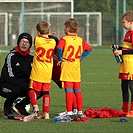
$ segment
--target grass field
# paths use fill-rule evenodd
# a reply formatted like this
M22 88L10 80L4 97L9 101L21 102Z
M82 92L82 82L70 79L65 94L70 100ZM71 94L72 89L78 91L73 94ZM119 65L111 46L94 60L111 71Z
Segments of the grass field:
M106 118L102 119L100 118L92 119L91 118L89 122L73 122L57 124L53 121L54 117L60 112L65 111L65 105L64 90L58 88L56 84L52 81L51 93L50 91L51 97L51 105L50 120L35 120L31 122L27 123L21 122L22 121L7 120L9 119L3 117L2 110L4 99L0 97L0 133L23 133L21 132L30 133L85 133L132 133L133 131L133 118L128 118L128 122L124 123L120 122L120 118ZM83 111L89 108L99 109L100 108L107 107L119 110L121 110L121 106L122 100L121 95L120 80L116 77L118 77L118 73L119 65L115 60L111 51L110 47L93 47L93 50L88 57L81 62L82 80L82 89L84 100L83 107ZM0 65L4 64L3 63L4 58L7 53L1 53L0 58L1 60ZM41 107L42 99L39 100L40 111L41 113ZM0 47L0 49L4 49L6 48Z

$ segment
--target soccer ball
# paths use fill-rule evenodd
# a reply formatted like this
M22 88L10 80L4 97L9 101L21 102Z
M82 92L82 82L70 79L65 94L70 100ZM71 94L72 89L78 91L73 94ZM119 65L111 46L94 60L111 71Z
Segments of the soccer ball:
M30 104L26 105L26 106L25 108L28 113L30 110Z

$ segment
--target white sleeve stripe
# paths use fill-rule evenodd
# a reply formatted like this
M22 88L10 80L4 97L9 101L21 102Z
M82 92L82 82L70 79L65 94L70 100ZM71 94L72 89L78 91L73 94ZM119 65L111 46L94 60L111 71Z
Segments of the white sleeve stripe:
M11 65L11 58L14 54L15 53L10 53L7 57L7 62L8 72L10 77L14 77L14 76Z

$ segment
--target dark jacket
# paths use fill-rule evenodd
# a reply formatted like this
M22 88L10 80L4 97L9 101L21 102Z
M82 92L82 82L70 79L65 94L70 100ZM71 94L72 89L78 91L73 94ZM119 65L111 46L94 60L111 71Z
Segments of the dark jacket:
M29 78L31 70L33 58L34 57L30 54L29 54L25 56L24 56L14 49L12 50L11 50L9 54L7 56L5 60L4 66L3 66L1 74L0 85L0 89L4 87L4 86L8 88L11 88L15 86L15 89L17 86L17 88L21 87L19 88L26 88L24 89L28 88Z

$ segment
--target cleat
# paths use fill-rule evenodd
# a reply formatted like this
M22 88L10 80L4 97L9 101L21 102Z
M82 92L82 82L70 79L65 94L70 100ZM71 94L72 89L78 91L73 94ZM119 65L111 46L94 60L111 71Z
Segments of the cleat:
M78 111L79 110L75 109L74 108L73 113L72 115L76 115ZM59 116L64 115L68 112L66 111L64 112L58 113Z
M73 112L74 115L77 115L78 111L77 109L74 109Z
M66 112L62 112L57 114L60 116L66 114Z
M133 117L133 110L131 111L129 111L126 116L126 117L131 118Z
M35 118L39 119L50 119L49 114L50 113L43 113Z
M78 113L78 117L82 118L84 116L82 111L78 111L77 115Z
M45 113L45 119L50 119L49 114L50 113Z
M22 116L18 116L13 114L9 114L8 116L7 114L8 119L17 120L23 120Z
M26 111L25 107L19 106L17 103L16 105L12 107L13 111L20 115L22 115L26 116L31 115Z
M7 113L3 110L3 116L6 117L7 117Z
M68 115L73 115L73 112L71 110L70 112L66 112L66 115L70 116Z

